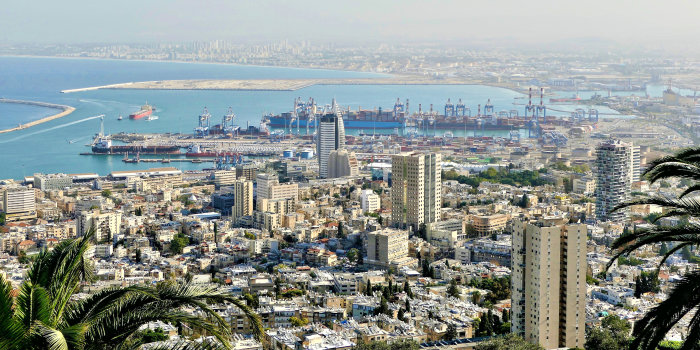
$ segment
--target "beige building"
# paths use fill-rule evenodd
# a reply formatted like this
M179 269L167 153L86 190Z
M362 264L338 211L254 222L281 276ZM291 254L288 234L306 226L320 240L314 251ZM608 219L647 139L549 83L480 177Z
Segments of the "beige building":
M538 223L529 223L515 220L513 224L512 261L512 322L511 331L523 337L530 342L539 344L546 349L555 349L565 347L583 347L585 326L586 272L586 248L587 226L582 224L574 225L548 226Z
M575 193L582 194L587 194L585 193L592 194L595 190L595 181L593 178L585 177L575 178L572 184L574 194Z
M403 264L408 257L408 231L393 229L385 229L380 231L370 232L367 236L367 263L373 265L384 267L388 267L394 264Z
M89 211L85 212L81 212L76 219L76 227L77 235L80 236L85 235L94 225L95 231L94 239L98 242L104 241L111 237L115 237L120 232L121 220L121 214L116 212L101 213L98 211Z
M234 204L232 208L232 219L235 220L241 217L252 215L253 211L253 182L244 178L234 181L233 185L234 199Z
M6 220L10 221L17 220L21 220L35 218L37 217L36 196L34 189L23 187L8 187L3 192L3 210L6 214Z
M328 178L337 178L349 176L357 176L359 172L358 162L354 152L349 152L344 149L338 149L330 152L328 159Z
M441 197L441 155L433 153L404 153L392 156L392 185L391 190L392 212L392 223L397 224L401 227L411 226L414 230L418 230L421 224L434 222L440 220L440 212L442 204Z
M261 199L268 199L272 200L285 199L292 199L297 202L300 190L297 183L280 184L276 174L261 173L257 175L256 179L257 185L257 198L259 204Z
M374 212L380 209L381 205L381 200L380 196L376 194L373 190L369 189L361 191L361 209L365 212Z
M216 188L220 188L218 187L233 185L237 178L236 171L232 170L218 170L213 173L213 177Z
M472 225L476 232L480 236L485 236L490 235L496 233L501 233L505 228L508 220L508 216L503 214L494 214L490 215L471 215L471 221Z

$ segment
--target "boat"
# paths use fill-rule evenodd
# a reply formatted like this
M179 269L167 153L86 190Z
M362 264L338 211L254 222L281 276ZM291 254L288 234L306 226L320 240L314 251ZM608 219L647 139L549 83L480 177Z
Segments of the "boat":
M113 145L112 142L111 137L107 136L101 136L96 139L92 146L92 152L98 154L124 154L128 153L147 154L180 154L179 146L171 145L140 145L136 144L122 145Z
M347 109L342 111L336 108L337 112L342 115L344 128L351 129L371 130L380 129L388 130L407 129L422 129L461 130L466 128L472 129L476 127L487 130L508 130L527 127L527 118L518 116L517 110L501 111L495 111L493 105L488 101L483 105L483 109L479 106L472 117L472 111L460 100L456 103L452 103L449 99L445 105L444 114L440 114L431 107L428 111L423 111L420 105L417 112L408 112L408 99L405 104L397 100L393 109L385 110L381 108L369 110L359 108L355 110ZM297 130L297 133L303 133L302 129L315 129L323 115L327 113L332 113L333 109L323 108L321 113L311 99L309 103L303 103L297 102L296 110L275 115L271 114L263 116L262 123L272 128Z
M155 108L151 106L146 102L146 104L142 106L140 110L136 112L129 115L129 118L133 120L137 120L146 117L150 116L155 109Z
M119 121L121 121L123 119L122 115L119 115L117 119Z
M571 102L576 102L581 100L581 99L578 94L576 94L569 98L551 98L548 100L552 103Z
M160 119L159 118L158 116L151 115L147 117L147 119L148 121Z

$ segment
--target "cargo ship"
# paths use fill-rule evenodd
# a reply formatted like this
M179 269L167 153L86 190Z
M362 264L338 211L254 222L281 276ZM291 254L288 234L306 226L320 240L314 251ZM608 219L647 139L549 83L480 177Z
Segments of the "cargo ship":
M151 115L155 109L155 108L151 106L146 102L146 104L142 106L140 110L136 112L129 115L129 118L133 120L137 120Z
M578 94L576 94L569 98L551 98L548 100L552 103L556 103L575 102L580 101L581 99Z
M141 145L113 145L110 136L104 136L96 139L92 146L92 152L96 154L125 154L129 153L144 154L180 154L180 150L178 146L160 145L147 146Z
M517 110L502 111L496 112L489 100L483 106L479 105L473 116L471 109L465 106L461 99L455 104L448 100L444 107L444 114L440 114L433 110L432 104L428 111L424 111L419 103L418 112L410 113L408 108L409 100L404 103L397 99L393 109L387 110L380 108L373 110L360 109L352 110L348 108L341 112L345 129L400 129L404 128L453 130L451 129L477 128L489 130L510 130L520 128L526 128L530 118L518 114ZM321 113L311 98L308 103L295 100L296 109L292 111L275 115L271 114L263 116L262 121L270 127L278 129L315 129L322 115L332 112L326 105ZM532 112L535 106L529 105Z

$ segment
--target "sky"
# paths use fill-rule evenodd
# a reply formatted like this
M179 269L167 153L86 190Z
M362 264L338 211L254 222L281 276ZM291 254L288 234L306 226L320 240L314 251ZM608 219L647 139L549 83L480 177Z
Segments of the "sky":
M365 42L491 42L518 45L555 43L575 39L630 45L673 46L682 48L690 43L695 44L700 36L700 0L590 0L582 1L558 0L464 0L458 1L438 0L424 1L402 0L297 0L293 1L249 0L121 0L115 1L55 0L17 1L4 1L0 11L0 40L6 43L137 43L221 40L248 42L268 42L286 39L292 41L301 40L355 44Z

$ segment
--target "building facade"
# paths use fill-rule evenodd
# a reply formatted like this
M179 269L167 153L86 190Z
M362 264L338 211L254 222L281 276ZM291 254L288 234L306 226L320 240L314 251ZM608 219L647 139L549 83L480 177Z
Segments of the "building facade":
M359 173L358 162L354 152L349 152L344 149L338 149L330 152L328 160L328 178L336 178L350 176L357 176Z
M234 221L240 217L253 215L253 182L242 178L243 179L236 180L233 185L234 200L234 204L232 208L232 218Z
M23 187L9 187L4 190L2 198L3 200L3 210L6 215L6 220L10 221L17 220L21 220L35 218L37 217L36 196L34 189Z
M596 202L596 218L600 221L619 221L625 218L627 214L623 210L611 212L617 205L629 199L631 191L631 184L633 176L633 167L632 163L633 159L632 145L616 140L609 140L598 145L596 149L596 188L595 192Z
M539 223L531 223L515 220L513 224L512 261L512 320L511 331L532 343L540 344L546 349L555 349L565 347L583 347L585 327L586 275L586 248L587 226L582 224L574 225L549 226Z
M319 177L324 178L328 178L328 162L330 154L332 151L344 148L345 144L345 131L342 117L338 111L335 104L335 100L333 100L333 107L334 113L327 114L321 117L318 128L317 153L319 165Z
M420 225L439 221L441 216L440 212L442 204L441 197L442 190L441 185L441 155L432 153L404 153L392 156L392 183L391 190L392 212L391 216L392 222L400 227L411 227L415 230L419 229Z

